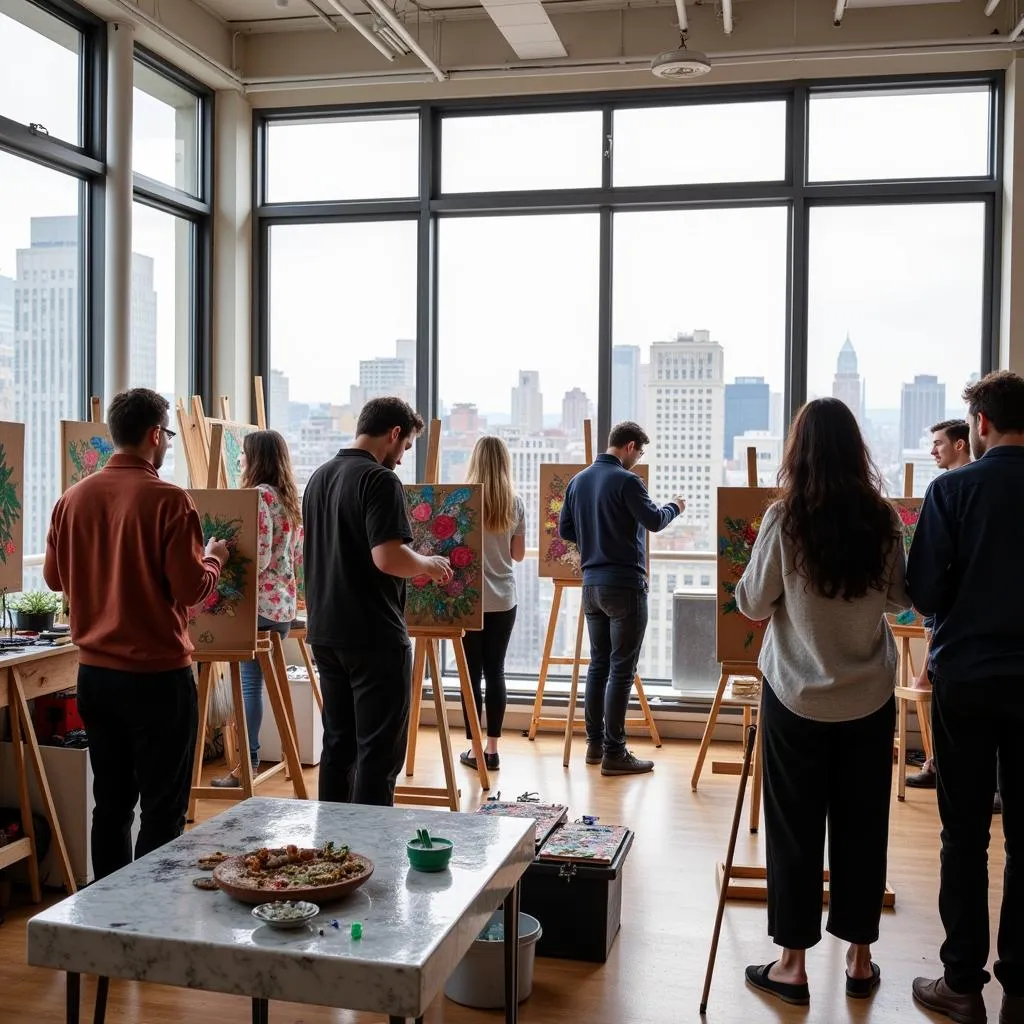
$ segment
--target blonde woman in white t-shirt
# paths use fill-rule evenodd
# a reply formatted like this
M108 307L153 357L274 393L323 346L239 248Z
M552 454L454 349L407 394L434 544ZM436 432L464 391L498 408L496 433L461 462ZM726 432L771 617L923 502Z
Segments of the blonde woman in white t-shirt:
M482 631L466 632L464 646L478 717L486 710L486 732L485 765L491 771L500 766L498 747L506 705L505 659L516 617L517 597L514 565L525 557L525 506L514 490L508 448L500 438L488 436L478 440L471 454L466 473L466 483L482 485L484 531L483 560L484 624ZM473 769L478 766L471 749L459 755L461 763ZM482 679L486 681L486 694L482 694ZM471 738L467 722L466 735Z

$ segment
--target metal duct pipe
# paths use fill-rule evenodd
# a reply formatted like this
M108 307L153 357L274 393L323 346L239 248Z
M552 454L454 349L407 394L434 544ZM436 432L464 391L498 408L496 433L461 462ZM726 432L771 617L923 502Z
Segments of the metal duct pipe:
M320 21L322 21L333 32L337 33L337 27L312 0L306 0L307 5L312 9Z
M836 0L833 21L834 26L839 27L841 24L846 7L846 0Z
M367 7L374 11L405 43L409 48L431 72L438 81L444 81L447 77L446 73L434 62L393 11L381 0L363 0Z
M999 4L1001 0L989 0L986 4L984 12L986 16L992 16Z
M353 28L383 56L390 62L395 59L395 55L391 50L345 7L341 0L327 0L330 6Z
M726 35L731 35L733 31L733 17L732 0L722 0L722 7L723 27Z
M675 4L678 18L680 32L685 35L688 30L688 22L685 7L685 0L675 0Z

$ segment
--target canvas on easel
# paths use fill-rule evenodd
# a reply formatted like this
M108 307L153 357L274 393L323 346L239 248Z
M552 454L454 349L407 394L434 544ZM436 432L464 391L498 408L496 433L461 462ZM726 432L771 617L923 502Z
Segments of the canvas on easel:
M0 422L0 593L21 591L23 582L24 443L25 428L23 423Z
M103 468L114 453L114 445L107 425L99 422L93 422L62 420L60 424L61 466L61 486L63 491Z
M897 515L901 524L904 555L909 556L911 545L913 541L920 516L923 499L911 497L889 499L890 503ZM903 612L890 616L890 621L899 626L923 628L923 618L913 609L909 609Z
M256 651L257 641L258 510L258 492L254 489L234 490L189 490L200 517L204 544L214 537L227 541L230 557L223 569L216 589L201 607L192 610L189 627L197 661L216 661L218 654Z
M224 485L229 489L237 489L242 487L242 469L241 462L245 436L258 430L256 426L235 421L206 417L207 433L215 423L223 426L224 436L223 445Z

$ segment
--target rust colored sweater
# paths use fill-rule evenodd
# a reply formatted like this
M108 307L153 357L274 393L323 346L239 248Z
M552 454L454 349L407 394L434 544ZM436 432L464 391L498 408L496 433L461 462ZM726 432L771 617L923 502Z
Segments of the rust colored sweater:
M187 630L188 609L200 604L216 586L221 571L217 560L205 558L199 516L189 495L175 484L162 480L149 462L120 452L112 457L105 468L68 489L54 508L47 538L44 577L49 588L66 594L71 608L71 633L82 664L130 672L162 672L189 666L193 649Z

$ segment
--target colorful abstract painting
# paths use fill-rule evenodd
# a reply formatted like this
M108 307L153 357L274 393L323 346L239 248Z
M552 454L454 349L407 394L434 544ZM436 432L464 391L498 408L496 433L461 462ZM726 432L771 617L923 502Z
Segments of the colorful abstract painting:
M566 489L571 479L586 468L586 464L541 463L539 468L540 498L539 523L540 539L538 563L540 577L575 581L581 577L580 554L575 544L562 538L558 532L559 517L564 503ZM639 464L631 470L644 482L645 486L649 486L649 467L645 464ZM647 548L648 572L650 567L650 544Z
M717 577L716 658L720 663L756 665L767 623L750 620L739 611L735 597L736 587L748 564L764 513L773 500L775 492L767 488L735 487L719 487L717 493L718 522L717 527Z
M908 555L915 535L923 501L921 498L898 498L889 500L901 522L903 534L904 554ZM914 609L908 609L903 612L889 616L891 622L897 625L923 627L923 619Z
M580 822L571 822L556 829L539 850L539 859L549 861L584 861L601 864L611 864L627 835L627 829L623 826L588 825Z
M103 468L114 453L114 446L106 424L80 421L61 421L62 481L62 492L70 487Z
M0 422L0 592L15 593L23 588L23 555L24 445L25 429L23 423Z
M482 497L480 485L405 485L406 504L413 535L412 548L422 555L443 555L449 559L454 577L446 584L439 584L424 574L411 579L407 588L406 619L409 628L445 628L478 630L483 628Z
M189 490L200 517L204 543L213 538L224 540L229 547L229 559L223 569L216 589L201 606L191 610L189 628L197 659L209 660L218 653L251 651L255 649L257 627L258 492L254 489L236 490Z
M247 434L255 432L258 428L252 425L228 420L208 418L207 423L211 429L214 424L220 424L223 429L223 447L222 454L223 464L226 476L222 483L226 487L236 489L242 487L242 468L241 464L244 440Z

